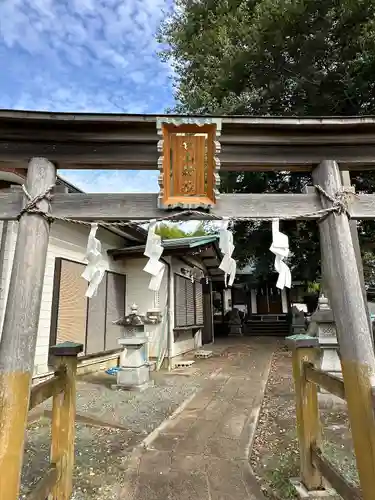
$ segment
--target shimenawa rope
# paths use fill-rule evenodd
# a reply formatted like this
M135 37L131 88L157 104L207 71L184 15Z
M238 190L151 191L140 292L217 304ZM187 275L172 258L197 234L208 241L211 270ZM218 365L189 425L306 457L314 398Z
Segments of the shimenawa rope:
M271 221L276 218L283 220L296 220L313 218L317 218L318 223L325 219L331 213L335 213L339 215L346 213L350 219L349 207L356 195L352 189L344 188L333 196L328 193L319 185L314 185L315 189L326 198L332 202L332 206L312 212L290 216L285 216L269 218L248 217L227 217L228 221L236 222L256 220L267 221ZM56 220L90 226L92 222L63 217L57 217L38 208L38 203L44 199L50 202L54 196L51 193L54 186L50 186L42 193L34 197L30 196L24 184L22 187L23 191L28 201L17 218L18 221L23 214L36 214L42 216L50 223ZM201 218L208 220L223 220L223 218L207 212L202 212L195 210L185 210L180 212L168 215L162 217L139 220L131 220L124 222L112 222L95 220L95 223L107 227L121 227L150 222L150 220L163 221L183 220L187 217L194 220L194 217Z

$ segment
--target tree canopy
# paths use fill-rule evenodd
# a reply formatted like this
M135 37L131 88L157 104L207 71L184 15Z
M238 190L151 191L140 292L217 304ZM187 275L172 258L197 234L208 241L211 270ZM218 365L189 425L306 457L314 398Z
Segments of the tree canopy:
M171 222L167 223L162 223L158 225L155 232L163 238L161 239L176 239L190 237L204 236L211 233L215 230L210 227L210 225L204 222L199 223L194 230L190 231L184 227L184 225L180 223L174 223Z
M250 0L177 0L175 13L162 25L160 39L167 45L163 55L171 61L177 74L176 91L178 106L182 111L239 114L276 115L352 115L374 112L375 99L375 3L371 0Z
M165 46L161 56L172 64L175 74L176 112L193 113L302 116L355 115L375 113L375 3L370 0L194 0L177 0L174 13L167 18L160 29L159 40ZM293 255L293 274L297 279L314 280L320 272L320 258L317 225L312 222L283 222L280 228L288 234ZM258 173L244 173L235 172L222 175L222 189L226 192L299 192L304 184L311 181L310 176L276 172ZM272 256L268 250L271 236L269 224L240 223L235 225L235 232L237 257L242 264L251 259L255 264L257 277L266 278L272 264ZM373 192L375 184L373 174L361 173L351 179L358 191ZM368 222L360 226L361 244L375 236L374 224Z

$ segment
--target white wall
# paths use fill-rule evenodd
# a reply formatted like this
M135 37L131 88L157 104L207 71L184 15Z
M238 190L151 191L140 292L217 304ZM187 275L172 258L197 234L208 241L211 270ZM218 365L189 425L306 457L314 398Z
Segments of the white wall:
M35 374L45 373L48 369L47 365L48 357L51 315L55 259L57 257L69 259L78 262L84 262L86 248L89 231L89 227L58 222L54 222L51 227L42 295L42 301L40 313L34 370ZM5 251L4 275L1 285L0 308L1 330L3 322L4 314L16 239L17 223L12 223L9 228ZM107 270L125 274L125 266L120 262L114 262L108 258L106 251L110 248L115 248L123 245L123 239L103 229L99 229L97 235L102 244L102 252Z

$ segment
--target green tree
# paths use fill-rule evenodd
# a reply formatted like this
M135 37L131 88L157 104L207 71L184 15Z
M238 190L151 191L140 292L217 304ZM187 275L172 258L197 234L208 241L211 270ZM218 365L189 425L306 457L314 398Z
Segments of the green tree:
M183 224L179 223L168 222L159 224L156 230L156 234L160 235L164 239L176 239L190 237L195 237L208 235L216 233L216 228L208 222L202 222L198 224L196 228L192 231L188 231L183 228Z
M160 30L159 39L165 46L161 56L173 65L175 72L176 112L194 113L271 115L354 115L375 113L375 2L368 0L177 0L175 12L166 19ZM309 222L282 222L282 230L289 234L294 277L314 282L320 271L320 260L317 225ZM243 173L233 172L222 176L222 189L226 192L299 192L304 184L311 181L309 176L275 172L265 173ZM266 279L272 267L272 256L268 250L270 243L270 224L242 223L235 225L236 251L241 264L250 259L255 263L256 276ZM352 179L358 190L370 192L375 188L374 175L363 173ZM361 243L371 239L375 233L373 223L367 223L360 226Z
M373 113L375 98L375 3L371 0L243 0L176 0L177 9L161 28L160 39L166 46L163 56L171 61L177 74L176 89L179 110L187 112L204 112L238 114L279 115L344 115Z
M169 223L160 223L155 231L155 232L164 239L174 239L183 238L187 236L186 232L181 228L179 224Z

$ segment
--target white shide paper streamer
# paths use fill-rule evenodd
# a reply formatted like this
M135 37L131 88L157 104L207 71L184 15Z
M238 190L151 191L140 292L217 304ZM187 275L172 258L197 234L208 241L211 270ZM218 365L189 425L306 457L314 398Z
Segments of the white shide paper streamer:
M223 258L221 263L219 267L224 273L224 278L225 286L232 286L235 278L236 272L236 261L232 257L233 252L235 247L233 243L233 233L228 229L229 219L225 217L221 223L220 232L219 247L223 254Z
M161 237L155 233L156 225L156 220L151 220L149 226L148 233L144 255L149 258L149 260L143 270L152 276L149 285L149 289L156 292L159 291L163 277L165 269L165 264L159 260L163 252L163 247L161 244Z
M276 286L278 289L291 288L291 273L288 265L283 261L288 257L289 253L289 243L288 236L280 232L279 227L279 219L273 219L272 224L272 244L270 250L275 256L275 261L274 265L275 269L279 274Z
M101 252L101 242L96 238L96 234L99 224L93 223L89 234L85 258L88 261L85 269L81 276L84 279L90 283L86 291L85 296L91 298L96 295L98 287L104 277L105 271L105 266Z

